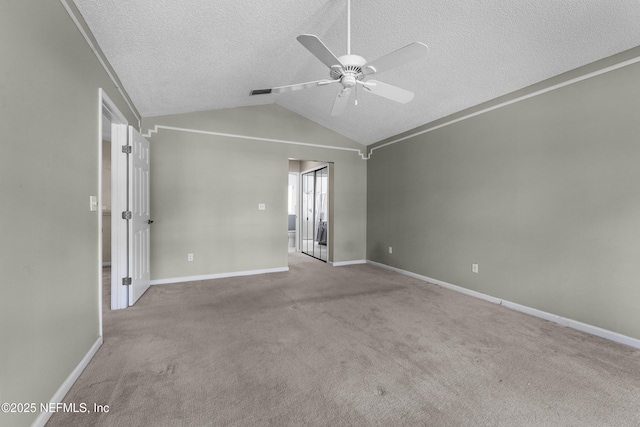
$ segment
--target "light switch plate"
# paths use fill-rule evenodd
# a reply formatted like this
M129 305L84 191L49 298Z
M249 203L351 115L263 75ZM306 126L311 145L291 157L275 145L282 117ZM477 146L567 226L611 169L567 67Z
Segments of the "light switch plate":
M90 196L90 211L97 211L98 209L98 200L97 196Z

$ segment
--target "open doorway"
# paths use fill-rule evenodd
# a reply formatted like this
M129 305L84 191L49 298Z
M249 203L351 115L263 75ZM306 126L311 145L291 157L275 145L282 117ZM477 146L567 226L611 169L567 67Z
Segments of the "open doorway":
M332 187L333 183L334 163L306 160L289 159L289 206L288 211L289 236L288 243L290 252L301 252L325 262L333 262L333 257L333 194ZM292 235L295 236L294 243L290 242ZM295 233L291 232L295 221Z
M319 168L301 172L301 224L302 222L300 243L302 252L313 257L328 262L329 220L329 169L328 165L324 165Z
M100 89L99 142L99 206L108 206L104 199L109 198L111 202L110 209L112 213L105 221L111 224L110 293L110 309L124 309L134 304L150 286L150 224L154 221L150 220L150 177L149 173L150 161L150 144L140 133L127 123L126 119L104 92ZM103 154L103 142L109 138L111 147L111 175L103 177ZM99 221L100 263L100 284L102 281L103 248L104 238L103 233L104 223L101 215ZM103 181L110 181L110 197L103 186ZM102 283L99 290L99 303L102 308L103 288ZM102 315L99 321L102 329Z

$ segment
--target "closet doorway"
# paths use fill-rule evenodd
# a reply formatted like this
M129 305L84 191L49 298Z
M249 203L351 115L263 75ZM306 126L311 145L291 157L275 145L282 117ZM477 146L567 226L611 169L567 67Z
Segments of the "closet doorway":
M329 220L329 169L328 164L316 169L302 172L301 177L301 228L300 247L302 252L325 262L328 260Z

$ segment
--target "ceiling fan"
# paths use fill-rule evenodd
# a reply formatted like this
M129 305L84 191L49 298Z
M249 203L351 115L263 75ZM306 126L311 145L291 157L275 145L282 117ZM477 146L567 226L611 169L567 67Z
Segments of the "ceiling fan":
M360 85L366 90L374 94L403 104L413 100L414 94L410 91L375 80L369 80L368 77L420 58L428 53L428 46L419 42L415 42L372 61L368 62L361 56L351 54L350 13L350 0L347 0L347 54L339 57L335 56L317 36L306 34L298 36L297 39L301 44L330 69L330 75L331 79L327 79L265 89L252 90L250 95L257 95L286 92L339 83L344 87L337 95L331 112L332 116L340 115L345 109L349 101L351 93Z

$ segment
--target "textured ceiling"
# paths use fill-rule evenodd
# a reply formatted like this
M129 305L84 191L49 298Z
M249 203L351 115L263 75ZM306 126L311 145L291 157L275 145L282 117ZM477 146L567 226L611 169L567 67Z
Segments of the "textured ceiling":
M412 102L403 105L358 90L358 106L350 104L340 117L330 116L334 98L341 88L338 84L279 94L249 96L250 90L329 78L328 69L295 39L299 34L315 34L338 56L346 53L347 25L346 0L283 0L277 1L233 0L74 0L76 4L142 117L272 103L276 103L363 144L367 145L624 50L640 45L640 2L636 0L460 0L351 0L351 51L370 61L415 41L426 43L430 49L428 57L376 75L375 79L407 89L417 94Z

